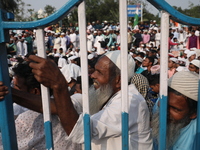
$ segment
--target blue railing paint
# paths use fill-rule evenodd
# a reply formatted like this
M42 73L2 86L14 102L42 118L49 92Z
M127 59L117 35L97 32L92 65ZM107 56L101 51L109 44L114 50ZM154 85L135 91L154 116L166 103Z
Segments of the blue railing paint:
M53 148L53 142L52 127L52 123L49 121L48 121L44 123L45 133L46 148L48 150L52 150Z
M163 96L162 94L160 101L160 109L159 114L160 112L159 120L160 124L159 129L159 150L165 150L166 148L166 135L167 119L167 104L168 98L167 96Z
M11 89L9 87L9 94L5 96L4 100L0 101L0 131L1 129L3 148L6 150L17 150L17 143L15 126L13 109L13 105L11 93ZM8 71L7 57L5 43L0 43L0 81L3 81L6 86L10 87L10 83Z
M90 115L88 114L84 114L84 118L83 116L84 122L84 142L85 150L91 150L91 138L90 123Z
M129 114L125 112L122 112L122 150L129 150Z
M164 0L146 0L156 7L159 10L163 10L169 13L170 14L172 19L177 22L187 25L198 25L196 26L200 25L200 18L196 18L190 17L181 13L175 9Z
M198 105L197 109L198 107L197 112L197 126L196 141L196 150L198 150L200 147L200 79L199 79L198 94Z

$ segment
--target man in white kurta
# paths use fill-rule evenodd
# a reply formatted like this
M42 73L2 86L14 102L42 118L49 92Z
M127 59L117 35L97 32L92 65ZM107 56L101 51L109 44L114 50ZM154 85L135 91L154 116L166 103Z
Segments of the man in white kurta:
M102 110L95 114L91 116L91 127L92 145L92 149L97 150L122 150L121 141L121 91L120 91L114 95L103 108ZM148 108L146 102L139 92L138 92L136 88L133 84L129 86L129 104L130 102L129 111L129 150L152 150L152 142L149 124L149 113ZM67 139L75 143L83 143L84 141L83 117L84 115L80 115L78 120L70 135Z
M97 54L100 55L104 53L105 53L105 51L101 46L101 42L105 40L103 36L101 35L101 31L98 31L98 35L97 35L95 40L94 47L98 48L97 49Z
M88 52L92 52L93 45L94 39L94 38L90 31L87 31L87 48Z
M57 34L59 33L54 34L56 35L56 38L54 40L54 45L53 49L57 49L57 52L61 46L61 39L59 35Z
M71 40L71 42L75 48L76 47L78 46L76 44L77 36L73 30L72 30L71 34L69 36Z
M65 33L61 33L61 48L62 48L64 53L66 53L67 49L67 38L65 37Z

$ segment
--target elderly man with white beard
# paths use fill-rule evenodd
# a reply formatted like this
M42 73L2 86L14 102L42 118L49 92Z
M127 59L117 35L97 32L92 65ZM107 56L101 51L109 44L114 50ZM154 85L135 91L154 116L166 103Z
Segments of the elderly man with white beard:
M167 128L167 138L166 143L167 147L165 147L169 150L196 150L195 147L196 135L197 133L196 128L197 118L196 120L197 115L197 111L198 89L198 76L196 73L188 71L181 71L183 72L178 72L169 79L168 84L169 88L168 89L168 105ZM154 143L154 150L158 150L159 140L159 101L155 106L153 118L151 123L152 127L152 131Z
M121 126L121 81L120 68L121 70L120 61L120 51L113 51L106 54L100 58L95 66L95 71L91 76L94 81L93 87L94 92L92 92L96 99L95 99L93 95L92 103L98 105L93 111L90 119L91 125L92 150L121 150L122 147L121 142L122 135ZM76 110L75 111L76 106L74 106L69 94L67 87L67 83L64 77L56 65L51 61L32 55L28 57L32 61L29 66L32 67L32 72L34 73L37 80L44 85L53 89L54 101L53 105L54 109L58 115L64 129L69 136L65 138L75 143L84 143L83 114L78 114ZM128 91L129 103L129 150L152 150L153 146L152 142L149 118L149 111L146 102L142 96L137 90L133 84L128 86L129 92ZM129 80L134 75L135 62L129 54L128 59L128 76Z

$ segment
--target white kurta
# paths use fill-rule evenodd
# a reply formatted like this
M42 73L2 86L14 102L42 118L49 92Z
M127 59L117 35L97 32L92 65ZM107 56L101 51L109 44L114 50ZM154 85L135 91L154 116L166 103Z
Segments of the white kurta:
M101 47L101 43L98 42L101 41L99 42L104 41L104 37L100 35L101 36L96 36L95 43L94 42L94 47L98 48L97 49L97 54L100 55L104 53L106 51Z
M160 34L159 32L155 34L156 47L158 47L160 44L161 36L161 32Z
M62 37L61 40L61 48L62 48L64 53L66 53L67 49L67 46L66 48L67 44L66 45L67 41L67 38L66 37Z
M72 44L73 42L73 44L76 49L76 39L77 41L76 35L77 34L73 33L68 36L70 37Z
M93 46L92 46L94 39L93 35L91 34L89 35L87 35L87 49L90 53L92 50Z
M92 147L93 150L121 150L121 95L121 91L120 91L114 95L103 108L102 110L95 114L91 116L91 125ZM129 86L129 150L152 150L152 141L150 128L149 115L149 111L146 102L139 92L138 92L136 88L133 84ZM84 132L83 125L83 115L80 115L78 120L71 133L66 139L71 140L76 143L83 143L84 139L83 132Z
M58 37L54 39L54 45L53 49L57 49L58 52L59 50L59 49L61 46L61 39L62 38Z
M18 41L16 45L17 47L17 55L20 56L25 56L27 53L27 44L24 42Z

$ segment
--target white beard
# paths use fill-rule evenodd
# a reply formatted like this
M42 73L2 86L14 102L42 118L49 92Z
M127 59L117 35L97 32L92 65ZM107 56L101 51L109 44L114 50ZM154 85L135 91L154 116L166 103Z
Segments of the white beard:
M101 110L104 105L109 99L113 93L113 90L110 84L108 83L107 85L103 85L99 87L99 88L95 90L94 86L91 86L89 89L89 99L90 111L90 115L92 115L96 113Z
M180 130L184 127L189 118L187 117L183 119L177 123L171 123L173 122L167 123L167 134L166 143L166 147L169 148L174 145L178 138L180 134ZM157 113L153 114L152 121L151 120L152 131L152 135L155 142L159 143L159 112L155 112Z

